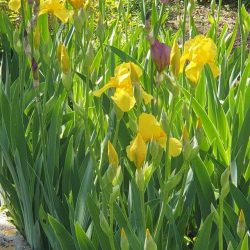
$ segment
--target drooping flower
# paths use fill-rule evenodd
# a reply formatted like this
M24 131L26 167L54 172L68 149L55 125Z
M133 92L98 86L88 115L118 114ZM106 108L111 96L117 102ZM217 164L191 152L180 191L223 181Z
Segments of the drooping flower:
M147 149L146 143L144 141L140 133L138 133L134 140L131 141L129 146L127 146L126 150L128 158L135 163L135 164L137 168L141 168L142 167L145 160L146 159Z
M184 48L184 52L181 58L180 63L180 71L183 72L185 64L188 62L188 64L185 68L185 73L187 77L192 83L196 85L197 84L200 77L201 72L205 64L208 64L210 67L215 78L219 75L219 69L215 62L216 60L217 52L217 48L215 44L211 38L208 38L202 35L199 35L192 39L191 39L185 43Z
M151 46L151 50L152 58L156 66L157 71L160 73L170 64L170 51L171 51L170 47L164 44L165 43L161 43L157 40L155 38Z
M139 118L139 132L141 135L144 141L147 142L151 140L155 140L162 148L166 148L167 139L167 135L161 127L159 123L156 119L152 114L142 113ZM182 149L182 145L180 141L178 139L174 138L169 138L169 152L170 156L175 157L177 156L181 153Z
M63 72L63 73L67 74L70 70L70 61L68 53L66 48L64 44L59 44L57 50L57 57L61 68Z
M99 97L101 96L103 92L110 88L114 88L116 89L114 94L111 98L116 104L123 112L127 112L133 108L136 102L133 92L133 85L135 84L139 84L140 80L139 80L142 74L140 67L135 64L131 62L127 62L129 63L123 63L115 68L115 76L111 78L109 82L100 89L93 92L93 95ZM148 95L145 91L142 91L142 95L144 100L146 104L149 102L150 97L149 93Z
M142 113L139 117L139 127L138 125L139 132L146 143L147 141L153 140L157 141L161 147L165 148L167 139L166 133L164 131L161 127L159 123L156 119L152 114Z
M61 20L64 23L68 22L69 18L71 18L73 14L73 11L66 9L64 5L65 1L66 0L46 0L42 2L41 3L40 8L39 15L42 15L46 13L51 13Z
M108 141L108 152L109 164L115 167L118 167L119 162L117 153L115 149L110 141Z

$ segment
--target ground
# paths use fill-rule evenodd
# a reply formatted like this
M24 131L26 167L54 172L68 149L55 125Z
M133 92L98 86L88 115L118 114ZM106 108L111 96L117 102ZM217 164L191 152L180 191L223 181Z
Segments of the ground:
M5 212L1 212L0 215L0 250L14 250L14 249L18 250L22 250L27 249L25 250L30 250L30 246L29 248L23 237L16 229L8 220L7 216L6 216Z

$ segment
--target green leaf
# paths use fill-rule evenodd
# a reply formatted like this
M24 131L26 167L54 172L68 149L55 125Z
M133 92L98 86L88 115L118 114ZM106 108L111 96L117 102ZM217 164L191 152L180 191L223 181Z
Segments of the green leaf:
M79 190L76 204L75 211L75 221L85 228L87 224L88 219L87 204L87 196L90 192L92 187L93 181L93 172L94 168L92 159L90 157L84 173L84 175L81 182L80 190Z
M211 202L215 207L216 203L214 193L211 180L207 171L206 167L200 158L198 156L193 159L192 163L192 169L194 173L195 178L195 182L197 186L197 190L201 208L202 210L203 217L206 217L210 212L210 208Z
M83 250L89 249L90 250L94 250L95 248L93 244L89 238L87 236L85 232L79 223L76 223L75 226L75 230L76 236L80 249Z
M99 209L93 199L94 198L89 195L87 197L87 203L88 209L92 219L94 226L95 229L99 240L99 242L103 249L111 249L110 242L109 244L109 239L105 233L103 231L100 225L99 214Z
M50 215L48 215L48 220L50 224L54 231L55 235L59 242L61 247L63 250L67 250L72 249L72 250L76 249L72 236L70 234L60 222Z
M123 228L130 243L130 247L133 249L140 249L142 244L140 244L140 242L135 234L134 230L132 229L127 217L122 211L118 205L116 204L114 204L114 216L117 222L121 229L122 228Z
M249 229L250 227L250 212L249 214L250 208L250 204L243 193L231 183L230 184L230 192L234 200L239 208L243 210L245 217L246 224Z
M73 136L71 136L70 141L69 141L67 150L66 155L63 171L62 188L63 194L64 194L68 195L71 189L71 173L74 162L74 155L73 140Z
M204 250L208 249L208 244L210 236L211 228L214 216L214 215L212 212L206 219L200 229L199 232L198 236L195 242L194 249L195 250L200 250L200 249Z
M212 122L208 116L205 111L196 100L197 99L193 98L192 105L193 108L197 116L201 118L204 130L209 139L210 143L214 142L214 146L216 145L226 166L229 166L229 159L226 151L224 147L222 138L221 138L219 133L215 126ZM188 93L188 91L183 88L182 89L182 90L185 96L189 99L190 99L190 93Z

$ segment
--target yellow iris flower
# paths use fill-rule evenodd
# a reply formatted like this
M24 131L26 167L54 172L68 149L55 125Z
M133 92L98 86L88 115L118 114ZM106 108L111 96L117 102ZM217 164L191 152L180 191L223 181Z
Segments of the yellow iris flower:
M66 9L64 5L65 1L57 0L46 0L41 3L40 4L40 8L39 15L42 15L46 13L51 13L61 20L64 23L68 22L69 18L72 17L73 13L73 11L69 10Z
M147 151L147 147L145 142L142 137L140 133L138 133L134 140L131 141L129 146L127 146L126 150L128 158L136 164L134 165L138 168L141 168L146 158Z
M167 136L163 129L161 127L159 123L156 119L152 114L142 113L139 118L139 132L146 143L147 142L151 140L154 140L159 143L159 145L163 148L167 147L166 146L167 140ZM170 156L175 157L179 155L181 153L182 149L182 145L180 141L178 139L174 138L170 138L169 141L169 152Z
M139 84L140 80L139 80L142 74L140 67L135 64L131 62L127 62L129 63L123 63L115 68L115 76L111 78L109 82L100 89L93 92L93 96L100 97L106 90L110 88L114 88L116 89L114 94L111 98L116 104L123 112L127 112L133 108L136 102L133 92L133 84ZM151 101L153 97L145 92L140 85L141 91L141 93L145 103L147 104Z
M159 144L161 147L165 148L166 144L167 138L166 134L156 119L152 114L142 113L139 118L139 132L142 136L142 137L146 143L147 142L151 140L156 140Z
M115 149L110 141L108 141L108 152L109 164L115 167L118 167L119 162L117 153Z
M184 48L184 52L180 60L180 72L183 72L186 62L189 62L187 66L185 68L185 73L187 77L192 83L197 84L198 81L200 77L201 72L205 64L209 65L213 73L214 77L217 77L219 74L219 69L215 62L216 60L217 52L217 48L215 44L211 38L208 38L202 35L199 35L192 39L191 39L185 43Z

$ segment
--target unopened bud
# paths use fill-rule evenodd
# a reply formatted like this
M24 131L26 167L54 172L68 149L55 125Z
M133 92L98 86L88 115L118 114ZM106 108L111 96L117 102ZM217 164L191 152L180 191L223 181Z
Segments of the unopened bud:
M176 41L177 40L175 40L173 45L171 49L170 59L170 63L173 75L174 75L176 79L177 78L179 74L180 70L180 62L181 54L180 49Z
M33 82L33 87L36 88L39 86L39 70L38 65L35 59L33 57L32 59L32 63L31 67L32 66Z
M185 102L184 102L182 106L182 114L183 118L187 121L189 120L189 116L190 116L189 110Z
M144 250L157 250L157 246L155 242L150 233L149 229L147 229L146 232L146 236L144 244Z
M57 54L58 62L59 62L61 69L65 75L66 74L69 73L71 69L70 61L68 53L66 48L64 44L60 44L58 45Z
M17 29L15 29L15 31L13 33L13 43L15 51L19 54L22 52L22 46L21 41L19 37L19 33Z
M129 250L129 242L125 233L124 229L122 227L121 232L121 239L120 244L121 250Z
M135 178L138 189L142 192L144 192L144 169L141 167L136 169L136 174Z
M64 74L66 73L62 73L62 81L63 85L67 91L70 91L72 87L73 83L73 77L71 72L67 72L69 73Z
M243 240L244 234L245 236L246 226L245 217L243 212L244 211L240 210L240 213L237 225L237 233L241 240L242 238Z
M36 26L36 27L34 31L34 48L37 49L39 48L40 42L40 35L39 26Z
M152 58L156 66L156 68L158 72L162 72L170 63L170 51L171 51L170 47L164 44L165 43L161 43L157 40L154 40L153 44L151 46L151 50Z

